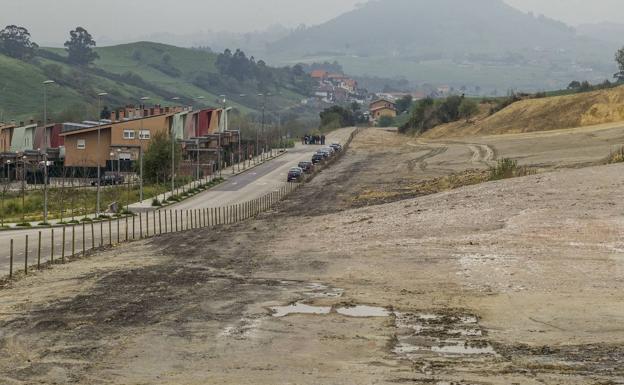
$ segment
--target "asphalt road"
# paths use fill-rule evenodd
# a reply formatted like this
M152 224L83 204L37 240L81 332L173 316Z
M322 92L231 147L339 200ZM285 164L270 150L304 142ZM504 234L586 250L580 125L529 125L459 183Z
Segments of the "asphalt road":
M297 146L284 155L241 174L231 177L224 183L210 190L158 212L143 213L138 217L93 224L89 223L66 227L63 239L63 228L46 229L11 230L0 232L0 277L8 275L10 268L11 242L13 240L13 272L24 271L27 255L29 267L36 266L38 259L44 264L53 258L56 262L64 256L81 253L84 248L87 252L93 248L140 238L141 233L146 236L161 232L177 231L194 227L204 224L208 221L215 224L218 214L218 208L244 203L266 195L287 185L286 179L289 168L296 166L301 161L310 159L320 146ZM335 131L328 136L327 143L344 143L354 129L347 128Z

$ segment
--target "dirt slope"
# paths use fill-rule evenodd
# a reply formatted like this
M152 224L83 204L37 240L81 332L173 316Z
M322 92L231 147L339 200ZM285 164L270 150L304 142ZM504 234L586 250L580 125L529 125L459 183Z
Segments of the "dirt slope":
M439 126L426 133L425 137L436 138L454 136L483 135L542 131L595 125L616 122L624 120L624 86L612 89L578 94L537 99L523 100L515 103L495 114L490 116L483 116L471 122L462 121Z

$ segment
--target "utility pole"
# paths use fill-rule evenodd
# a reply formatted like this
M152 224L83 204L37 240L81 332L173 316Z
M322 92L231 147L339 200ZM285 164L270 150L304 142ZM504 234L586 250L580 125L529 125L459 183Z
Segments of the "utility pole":
M44 135L46 142L44 151L46 152L44 171L44 223L47 223L48 213L48 192L47 163L47 119L47 86L56 83L52 80L47 80L43 82L44 100L44 119L43 126L45 134Z
M98 112L97 110L98 118L97 143L97 178L96 217L100 218L99 217L101 212L101 147L101 110L102 110L101 103L101 98L109 94L102 92L98 94Z
M139 201L142 202L144 199L144 191L143 187L144 183L143 178L143 152L142 148L143 148L141 143L139 143L140 173L140 197ZM140 99L141 109L142 107L141 115L140 120L141 118L141 131L145 130L143 126L144 120L142 103L150 99L149 97L143 97Z
M174 127L172 125L170 134L171 144L171 186L172 196L175 189L175 142L176 140L174 131ZM172 100L177 101L181 100L180 99L179 97L173 97Z

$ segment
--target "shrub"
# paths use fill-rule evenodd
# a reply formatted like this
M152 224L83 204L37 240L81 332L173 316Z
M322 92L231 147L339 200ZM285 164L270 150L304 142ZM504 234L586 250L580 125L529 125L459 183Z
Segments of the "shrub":
M158 207L162 206L162 203L156 198L155 197L152 201L152 206L154 207Z
M17 222L16 227L32 227L31 223L27 222L20 222L22 223L18 223Z
M608 164L620 163L624 162L624 147L622 147L617 150L611 153L608 158L607 161Z
M489 172L490 174L489 180L491 181L504 179L525 176L534 174L534 171L526 167L518 166L517 161L507 158L499 160L496 166L490 168Z

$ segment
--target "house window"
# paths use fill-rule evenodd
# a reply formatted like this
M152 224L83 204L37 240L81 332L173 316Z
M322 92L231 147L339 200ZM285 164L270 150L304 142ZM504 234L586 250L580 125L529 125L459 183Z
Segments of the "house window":
M86 148L86 140L84 139L78 139L77 142L77 149L80 150L85 150Z
M135 139L135 131L133 130L124 130L123 133L123 138L127 140L131 140Z
M143 130L139 131L139 139L143 140L147 140L151 139L151 134L149 130Z

